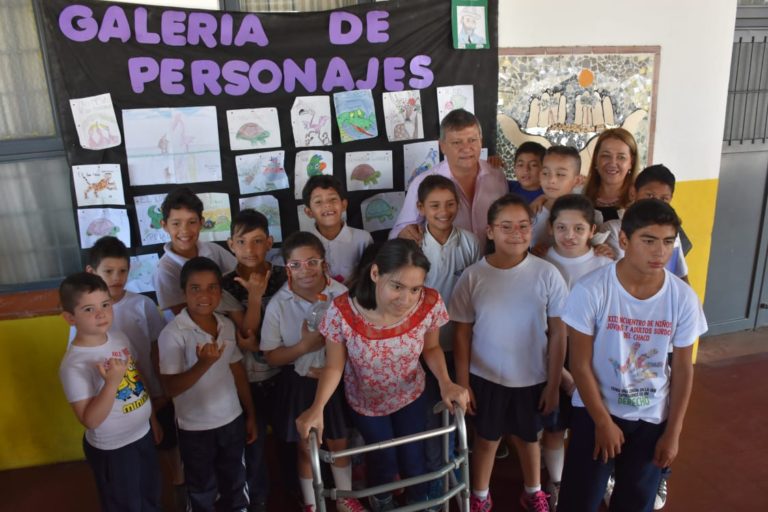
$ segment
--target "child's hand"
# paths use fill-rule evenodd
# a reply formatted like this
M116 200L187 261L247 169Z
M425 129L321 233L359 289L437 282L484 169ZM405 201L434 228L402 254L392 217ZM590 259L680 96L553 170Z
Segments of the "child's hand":
M254 352L258 352L260 349L259 343L253 331L249 328L244 334L238 329L236 329L236 336L237 344L241 349L250 351Z
M235 277L235 281L245 288L248 292L249 298L252 296L259 297L263 297L267 287L272 270L268 270L266 274L262 275L257 272L252 272L247 280L243 279L240 277Z
M548 384L544 388L541 395L538 407L542 415L546 415L550 414L556 410L559 404L559 388L560 387Z
M597 245L593 247L595 255L607 257L611 259L615 259L616 255L613 250L609 245L603 243Z
M502 169L506 166L502 158L498 155L491 155L487 158L487 162L493 167L498 169Z
M560 387L568 396L572 396L576 388L574 379L571 373L564 368L562 371L561 383Z
M127 370L127 360L118 358L111 358L98 364L98 369L101 376L106 382L115 385L119 385Z
M257 440L258 436L258 430L255 419L254 417L246 415L245 425L246 431L246 444L252 444Z
M421 225L415 224L410 224L403 228L398 235L398 238L408 239L414 241L420 245L423 239L424 233L424 229Z
M531 202L529 205L534 215L538 214L538 213L542 208L546 202L547 198L546 196L542 194Z
M653 461L655 465L662 468L670 466L676 457L679 449L679 437L666 430L659 439L656 444Z
M621 453L621 447L625 440L623 432L612 420L608 420L605 424L596 424L595 431L595 445L593 453L593 460L597 460L599 456L604 463L607 463L608 459L614 458Z
M539 243L531 249L531 253L538 257L542 258L545 257L548 251L549 247L546 243Z
M150 423L154 441L155 445L159 445L162 441L164 436L164 433L161 426L154 413L150 417Z
M220 346L215 342L210 342L203 345L197 345L196 350L196 354L199 361L210 367L212 365L221 357L225 348L225 341Z
M317 331L311 331L308 329L306 321L303 321L301 329L301 342L304 354L316 351L324 347L325 345L325 340L323 335Z
M319 380L324 370L324 368L312 367L310 367L306 376L312 378L317 379Z

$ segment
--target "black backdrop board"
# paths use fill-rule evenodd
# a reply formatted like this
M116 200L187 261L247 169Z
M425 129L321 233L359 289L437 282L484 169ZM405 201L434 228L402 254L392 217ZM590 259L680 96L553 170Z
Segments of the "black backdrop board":
M334 175L345 185L345 152L391 149L394 163L394 190L404 190L402 144L439 138L436 86L474 84L475 112L483 124L484 146L493 151L497 94L497 0L489 0L489 33L492 46L489 50L454 50L452 46L450 2L442 0L395 0L323 12L266 14L229 13L99 2L76 2L61 0L36 0L44 29L44 40L49 58L58 115L69 165L120 164L131 226L132 254L158 252L160 245L142 246L132 197L169 192L178 185L130 186L121 110L143 108L216 106L223 181L183 184L196 192L228 192L233 216L239 209L239 190L234 157L245 152L230 151L226 110L267 107L277 107L281 130L282 150L291 188L270 192L280 202L283 237L298 229L293 186L293 169L296 151L313 149L333 151ZM293 143L290 110L296 96L329 95L347 89L343 84L324 90L327 69L331 62L346 64L354 81L366 80L371 69L376 73L372 88L378 123L379 137L341 144L337 127L333 121L333 147L296 148ZM288 58L303 68L309 58L316 62L316 89L297 82L294 90L287 92L285 77L272 92L260 92L271 75L265 72L234 96L226 79L219 78L220 94L214 94L209 87L199 92L200 78L190 71L197 61L211 61L210 66L220 70L227 62L242 61L250 65L263 60L282 68ZM104 150L86 150L80 146L69 100L103 94L110 93L123 137L122 145ZM389 143L386 136L381 95L384 91L420 88L425 139ZM129 64L135 57L159 63L172 58L181 69L175 92L161 84L163 75L140 86L135 68L132 75ZM330 26L333 12L347 19L373 20L353 44L334 44ZM348 224L362 228L360 202L384 189L349 193ZM215 23L214 37L193 41L192 18ZM238 46L230 42L228 26L234 35L250 22L252 42ZM177 33L176 42L166 38L168 27ZM351 31L352 23L340 24L343 34ZM399 62L402 79L391 68ZM378 240L386 236L385 231L374 234Z

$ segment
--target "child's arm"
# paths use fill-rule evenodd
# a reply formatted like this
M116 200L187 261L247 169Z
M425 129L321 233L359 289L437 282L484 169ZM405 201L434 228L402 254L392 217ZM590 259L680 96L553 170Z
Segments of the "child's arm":
M271 366L281 366L291 364L302 355L321 349L325 345L324 338L320 332L314 331L309 331L304 321L301 330L301 339L296 345L288 346L281 346L272 350L266 351L264 353L265 358Z
M112 409L118 388L127 370L127 360L115 358L110 358L109 360L98 364L98 369L101 376L105 382L101 389L95 396L75 402L72 402L71 405L78 420L88 429L95 429L105 421Z
M693 345L681 348L675 347L672 361L670 391L669 414L664 432L657 442L654 455L654 463L661 468L670 466L678 452L680 435L692 388L693 378L693 368L692 361Z
M621 451L621 446L624 442L623 432L613 421L609 412L603 403L599 387L592 368L593 349L594 337L583 333L568 326L568 338L570 342L570 370L574 378L579 394L595 424L595 445L592 459L597 460L599 456L605 464L610 458L615 458Z
M475 396L470 386L469 375L469 366L471 350L473 323L454 322L455 326L454 337L454 360L456 371L456 379L457 383L467 389L469 393L469 400L466 410L468 414L475 414Z
M299 435L303 440L308 439L310 430L315 427L318 432L318 440L323 440L323 409L338 386L344 371L347 355L346 346L342 343L330 341L326 346L326 363L318 381L316 393L312 406L301 414L296 420L296 424Z
M548 317L548 338L547 383L542 393L539 404L539 408L544 415L549 414L557 408L559 401L559 392L566 350L566 330L565 325L559 317Z
M256 441L258 434L255 418L255 411L245 368L241 360L230 364L230 368L233 375L235 384L237 389L237 393L245 414L246 426L246 443L251 444Z
M251 273L248 280L245 280L240 277L235 277L235 281L245 288L248 293L248 304L240 327L242 332L249 330L257 332L261 323L262 311L262 299L268 285L272 270L268 270L264 276L256 272Z
M439 343L439 329L434 329L429 331L425 334L424 345L422 353L424 360L431 371L438 381L442 400L449 408L453 412L453 402L457 402L462 409L466 410L469 399L469 395L466 388L454 383L450 378L448 374L444 353Z
M225 341L219 346L214 342L196 346L196 354L198 359L190 369L178 374L161 374L161 380L168 396L175 397L186 391L194 385L221 356L225 349Z

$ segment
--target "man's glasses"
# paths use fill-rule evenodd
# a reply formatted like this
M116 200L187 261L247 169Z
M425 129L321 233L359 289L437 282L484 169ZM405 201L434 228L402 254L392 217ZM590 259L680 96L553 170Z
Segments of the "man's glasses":
M293 271L297 271L304 267L310 269L315 269L319 268L322 264L324 260L321 258L312 258L305 260L291 260L286 263L287 268Z

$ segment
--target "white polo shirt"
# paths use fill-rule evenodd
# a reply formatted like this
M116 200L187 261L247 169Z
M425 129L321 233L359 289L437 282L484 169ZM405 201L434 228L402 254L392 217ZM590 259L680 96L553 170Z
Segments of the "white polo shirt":
M210 430L228 424L240 415L242 411L230 365L241 361L242 355L236 343L235 328L234 323L223 315L214 312L218 326L218 334L216 339L199 327L190 317L185 307L163 330L158 340L160 369L161 375L177 375L190 369L198 360L196 352L197 346L215 341L217 345L226 347L221 356L200 378L197 382L184 392L173 398L179 428L192 431Z
M309 231L319 238L325 249L325 260L329 266L329 275L334 279L340 282L345 282L352 277L365 249L374 242L369 232L349 226L345 223L337 236L332 240L325 238L314 225Z

